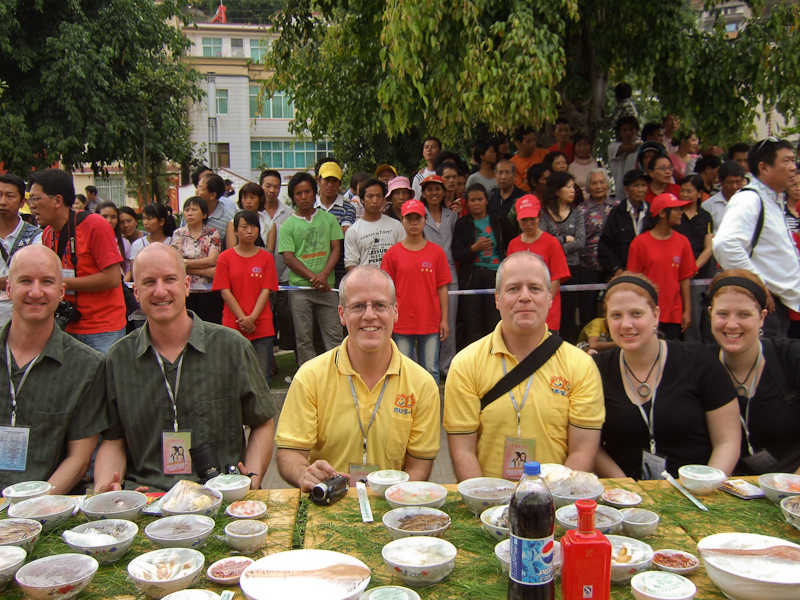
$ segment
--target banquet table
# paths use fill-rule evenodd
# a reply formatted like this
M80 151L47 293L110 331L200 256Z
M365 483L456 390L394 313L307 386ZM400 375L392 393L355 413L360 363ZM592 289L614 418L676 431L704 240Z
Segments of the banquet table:
M291 549L318 548L343 552L360 559L372 570L370 588L385 585L403 585L402 581L387 570L381 556L381 548L392 539L381 522L382 516L391 508L387 501L370 491L369 497L374 523L362 523L355 489L351 488L346 497L331 506L320 507L311 503L297 490L262 490L250 492L246 498L267 502L268 512L264 520L269 526L267 546L249 555L252 559ZM602 479L606 489L621 488L639 493L643 499L642 507L657 512L661 518L657 533L643 540L656 550L669 548L684 550L697 555L696 543L705 536L726 531L748 532L774 536L800 544L800 532L784 522L779 507L766 499L742 500L720 491L698 498L709 508L708 512L700 511L665 481L635 481L631 479ZM466 508L454 485L447 485L448 497L442 509L452 517L452 526L443 536L458 548L455 570L439 584L417 590L423 599L506 599L507 579L494 555L495 540L481 529L479 519ZM135 543L121 561L100 568L93 582L80 597L89 600L112 598L143 599L127 577L126 565L135 557L154 548L144 534L144 527L156 517L143 516L138 522L139 532ZM87 520L80 513L63 526L45 534L28 557L28 561L52 554L71 551L61 538L61 532ZM202 551L206 557L206 567L219 558L235 554L224 541L224 526L233 520L224 514L224 503L214 531ZM697 598L707 599L724 598L723 594L708 578L701 563L700 568L688 576L698 587ZM244 598L239 587L224 587L211 582L204 574L194 587L209 589L219 593L226 589L235 592L235 599ZM611 587L611 597L615 599L633 599L630 584ZM4 599L17 600L23 597L20 589L13 581L2 594ZM555 535L558 540L564 532L557 524ZM557 597L560 597L560 584L556 583Z

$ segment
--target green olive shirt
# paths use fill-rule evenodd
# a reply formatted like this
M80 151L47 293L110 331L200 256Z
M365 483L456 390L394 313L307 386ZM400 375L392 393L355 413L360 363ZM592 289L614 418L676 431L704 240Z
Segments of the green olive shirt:
M30 428L26 471L0 470L0 488L22 481L48 480L66 456L67 442L88 438L100 433L108 426L105 396L104 362L101 354L54 326L50 338L34 364L23 386L19 389L20 382L28 365L18 366L11 355L11 377L17 390L17 411L16 426ZM10 321L0 331L0 425L7 426L11 424L12 406L9 388L9 372L6 360L6 342L10 325Z
M183 353L182 371L176 400L178 426L181 431L191 430L193 446L210 441L218 455L222 467L243 461L246 447L243 426L257 427L274 417L276 407L251 343L239 333L229 328L206 322L190 312L193 319L192 331ZM146 325L128 335L113 346L106 357L106 381L110 427L102 433L104 439L125 439L127 448L126 478L137 484L167 490L181 479L199 480L195 475L163 475L162 433L173 430L174 412ZM171 363L162 358L166 374L174 390L179 362Z

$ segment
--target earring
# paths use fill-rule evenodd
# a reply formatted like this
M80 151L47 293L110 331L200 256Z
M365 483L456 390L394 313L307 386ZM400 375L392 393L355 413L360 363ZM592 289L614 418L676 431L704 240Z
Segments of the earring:
M763 337L763 329L760 328L758 333L759 337Z
M658 325L654 326L653 331L654 334L658 334L658 326L656 326Z

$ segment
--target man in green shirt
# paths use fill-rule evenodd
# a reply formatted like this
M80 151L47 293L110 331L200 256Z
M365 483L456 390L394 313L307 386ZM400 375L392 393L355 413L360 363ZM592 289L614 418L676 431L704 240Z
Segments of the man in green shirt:
M316 320L321 332L325 350L330 350L341 344L344 335L338 313L338 293L331 290L335 283L334 269L340 255L344 235L338 221L332 214L314 207L317 189L316 181L309 173L301 172L293 176L288 185L288 193L296 208L295 213L282 225L278 249L290 271L289 282L290 286L309 287L314 289L292 291L289 297L297 343L297 358L299 366L315 357L313 342L313 332Z
M68 494L88 471L99 434L108 426L105 398L105 381L103 359L101 354L63 332L54 325L54 313L65 292L60 262L56 254L45 246L36 244L19 249L12 258L8 275L7 292L13 307L11 320L0 331L1 356L0 379L0 471L0 488L23 481L44 480L53 485L53 494Z
M189 459L191 448L209 441L218 455L220 466L237 463L241 473L251 475L251 489L258 489L270 461L273 446L275 405L251 344L241 334L225 327L205 322L186 310L189 283L180 254L166 244L151 244L139 253L136 258L134 291L147 318L147 325L125 337L110 350L106 362L106 383L110 426L105 432L95 463L95 493L121 487L125 478L135 486L146 486L166 490L182 479L197 479ZM252 428L246 445L243 425Z

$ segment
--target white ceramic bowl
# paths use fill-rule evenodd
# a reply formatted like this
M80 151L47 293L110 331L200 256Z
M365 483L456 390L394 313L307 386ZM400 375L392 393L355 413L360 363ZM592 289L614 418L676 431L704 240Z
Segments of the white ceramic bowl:
M138 530L138 526L130 521L118 519L107 519L100 521L85 523L74 528L63 532L62 536L67 544L74 552L85 554L94 558L102 565L109 564L121 559L132 545ZM97 534L111 536L112 540L99 539Z
M205 487L219 491L222 495L223 502L232 502L242 500L250 490L251 482L250 478L244 475L236 474L224 474L213 478L206 482Z
M236 519L261 519L267 514L267 507L265 503L257 500L243 500L234 502L227 507L225 512L229 516Z
M220 600L220 595L212 591L203 589L188 589L179 591L169 594L162 599L165 600Z
M695 571L699 566L700 562L697 557L689 553L683 551L671 549L657 550L654 555L653 564L657 569L664 571L683 575ZM667 563L671 560L680 559L683 563L673 565ZM685 562L686 566L679 566Z
M800 550L800 546L778 538L746 533L721 533L702 538L698 544L698 550L708 576L728 597L740 600L797 600L800 595L800 569L790 561L777 561L773 559L761 559L750 556L735 556L713 553L710 549L721 548L754 549L778 546L789 546Z
M381 497L384 497L387 489L393 485L405 482L409 480L409 476L406 472L398 470L381 470L368 473L367 478L369 488Z
M5 546L17 546L29 552L30 552L38 541L42 531L42 525L37 521L30 519L10 518L0 520L0 547Z
M611 583L616 585L628 583L636 573L646 570L651 566L654 553L651 547L647 544L638 540L628 537L613 535L608 535L607 538L612 545ZM633 558L628 562L620 562L614 558L621 554L623 547L626 548L628 553Z
M66 522L72 515L78 500L74 497L59 495L47 495L23 501L10 505L7 512L9 517L31 519L39 522L42 526L42 531L47 532Z
M632 592L636 600L691 600L695 595L697 590L695 584L686 578L676 574L659 572L643 572L634 576L631 581Z
M449 528L451 524L451 517L444 512L430 507L403 507L388 511L382 518L382 522L392 538L394 540L412 536L419 536L442 537ZM401 528L401 520L408 517L420 517L424 518L435 519L443 524L436 526L436 523L429 525L430 529L420 529L418 530Z
M424 587L438 582L445 578L453 569L457 552L456 547L448 541L438 538L423 536L405 538L393 541L385 545L382 550L382 556L389 572L399 577L407 585L411 587Z
M800 495L800 476L792 474L775 473L761 475L758 480L759 485L769 499L779 505L784 498Z
M244 571L240 579L240 587L248 600L295 600L311 598L318 598L328 600L357 600L370 583L371 571L362 561L342 553L315 549L304 549L276 553L257 560Z
M408 506L420 506L436 508L440 508L444 505L447 495L447 490L441 485L429 482L415 481L409 481L402 483L393 485L388 488L385 493L386 500L392 508L398 508Z
M560 508L572 504L581 499L589 499L597 501L604 491L604 486L599 480L592 483L589 489L584 492L571 495L564 495L556 493L551 490L551 492L554 502L556 508Z
M135 491L121 490L102 493L88 498L82 503L81 510L90 520L101 519L120 519L134 521L138 519L147 503L147 498L145 494Z
M457 489L469 510L478 517L485 509L495 506L508 504L516 489L516 484L505 479L484 477L480 477L465 480L458 484Z
M251 558L240 556L234 556L221 559L212 564L206 571L207 577L212 581L221 585L234 585L239 582L241 574L248 566L254 562Z
M244 553L250 553L263 546L266 542L268 528L267 524L260 521L250 520L240 520L229 523L225 528L225 535L227 543L234 549Z
M26 560L27 552L23 549L16 546L2 546L0 549L0 591L4 590L9 582L13 579L16 573Z
M198 485L191 493L199 500L195 503L196 508L183 505L174 505L171 501L180 492L179 483L163 496L160 506L161 511L164 516L195 514L211 517L216 516L222 503L222 493L216 489L202 487ZM201 496L211 497L211 503L208 503L207 498L201 498Z
M168 548L145 553L132 560L127 567L129 576L138 590L148 596L159 599L172 593L191 587L201 576L205 560L203 554L196 550L184 548Z
M615 488L610 490L606 491L601 494L601 498L604 504L605 504L618 509L631 508L637 506L642 503L642 497L637 493L619 488Z
M800 531L800 497L788 497L781 500L780 504L782 513L787 523L793 526Z
M495 555L501 565L502 569L507 576L510 572L510 540L506 539L498 543L495 547ZM553 547L553 566L554 580L560 577L562 562L562 550L560 542L556 541Z
M615 533L620 530L623 517L619 510L608 506L598 505L595 512L595 528L605 535ZM566 530L572 530L577 529L578 519L577 505L571 504L557 509L555 514L557 522Z
M624 534L632 538L641 539L653 535L657 530L660 520L660 516L652 511L636 508L621 510L622 518L622 527Z
M501 505L499 506L491 507L485 510L481 514L481 527L497 541L501 541L509 537L508 517L507 513L508 505ZM501 522L504 513L506 513L504 527Z
M12 504L28 499L48 495L54 486L44 481L30 481L28 482L22 482L8 486L2 492L3 497Z
M189 548L198 549L204 546L205 542L212 533L215 523L212 518L201 515L178 515L161 518L152 522L145 527L145 534L157 548Z
M15 578L27 597L36 600L64 600L77 596L89 585L94 577L99 565L94 558L80 554L60 554L35 560L20 568L17 572Z
M689 492L699 495L705 495L713 493L728 478L726 474L719 469L705 465L683 465L678 471L680 482Z
M420 600L419 594L415 591L406 587L396 586L380 586L366 591L360 596L359 600Z

